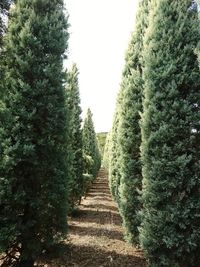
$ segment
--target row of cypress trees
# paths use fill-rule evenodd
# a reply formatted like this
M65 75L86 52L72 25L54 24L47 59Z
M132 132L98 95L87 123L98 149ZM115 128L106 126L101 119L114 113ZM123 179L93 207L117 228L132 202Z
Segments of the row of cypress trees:
M88 109L87 112L84 122L83 127L82 133L83 139L83 147L84 167L84 194L86 193L90 185L94 180L97 175L97 173L101 166L101 155L98 142L97 137L95 133L95 130L92 117L92 113L90 109Z
M68 121L68 150L69 156L68 161L70 177L69 178L69 191L68 195L69 209L69 213L71 213L81 201L81 197L85 195L91 184L94 181L101 166L101 157L92 117L92 113L90 109L88 109L82 126L82 122L81 115L82 111L80 106L80 102L79 87L78 78L79 72L76 64L73 64L71 70L68 71L67 76L67 81L65 89L66 95L66 99L68 115L67 117Z
M74 63L70 71L68 71L67 76L66 94L68 111L68 117L69 125L68 136L69 140L68 144L70 173L69 188L68 198L70 206L69 207L71 213L77 204L79 204L83 193L83 146L81 124L82 123L81 116L81 112L79 91L78 78L78 67Z
M108 154L104 156L109 162L109 177L111 192L119 207L125 229L125 237L129 242L142 246L148 259L151 267L173 266L184 267L194 267L200 265L200 247L199 243L200 237L200 200L199 195L200 179L200 78L198 57L200 38L197 2L188 0L140 0L135 31L133 32L126 57L126 62L122 77L121 88L118 96L112 131L109 136L108 147L104 148Z
M7 266L32 267L36 258L44 251L65 237L67 230L67 216L80 201L81 197L84 193L84 160L83 151L88 144L81 129L81 114L78 81L78 70L75 64L66 74L63 67L63 60L67 58L66 54L69 36L68 31L68 22L66 18L63 0L16 0L10 9L8 28L4 36L5 20L5 15L9 7L10 1L3 0L0 4L1 11L0 22L0 52L1 56L0 69L2 74L0 82L0 253L4 258L4 262ZM90 141L97 149L95 156L88 150L87 152L95 163L98 150L95 131ZM100 164L90 171L95 177Z

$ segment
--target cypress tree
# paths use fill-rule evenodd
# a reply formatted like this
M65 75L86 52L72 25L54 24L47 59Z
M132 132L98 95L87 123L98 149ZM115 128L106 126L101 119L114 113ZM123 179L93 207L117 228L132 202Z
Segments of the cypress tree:
M18 0L11 13L7 36L5 41L6 59L4 103L9 119L3 124L4 134L4 141L2 145L0 172L0 204L1 208L0 217L0 250L10 252L7 258L11 267L10 255L18 250L20 257L18 267L33 266L35 259L43 249L62 238L67 228L66 221L67 199L66 140L66 109L65 105L63 63L67 46L68 35L67 31L68 25L64 15L63 0Z
M72 211L75 206L80 203L81 197L83 193L83 156L82 145L81 116L80 98L79 94L78 75L79 73L76 64L73 64L72 69L68 73L67 85L66 89L67 101L67 106L69 113L69 146L71 161L71 171L69 189L69 200Z
M96 133L95 136L95 160L96 172L96 176L98 172L101 167L102 156L101 153L100 146Z
M144 207L142 215L142 225L140 233L140 239L150 261L150 266L156 267L168 266L191 267L200 266L199 258L200 248L200 226L199 222L200 206L199 190L200 186L200 129L199 125L200 117L200 77L197 56L195 50L200 39L199 32L199 24L197 12L191 9L191 0L161 0L153 0L148 31L146 36L144 53L145 65L144 75L145 81L144 91L145 95L144 110L142 118L142 144L141 148L143 165L143 190L142 195Z
M101 164L101 156L99 151L97 139L96 135L92 118L92 113L90 109L88 109L86 117L84 121L82 133L83 135L83 149L84 153L92 159L91 163L92 163L90 167L89 174L92 174L94 179L96 178L96 176Z
M130 42L126 57L126 63L122 79L123 97L120 104L119 113L118 140L120 177L119 196L119 206L122 217L125 230L125 237L128 242L138 244L139 240L139 235L138 226L140 225L139 212L141 208L140 193L142 185L142 172L140 156L141 135L140 122L140 114L142 111L142 104L143 82L142 75L143 61L142 57L143 41L147 25L148 12L149 6L148 7L149 0L142 0L140 3L136 21L136 28L132 35L131 42Z
M103 158L103 165L106 170L109 171L109 167L110 155L111 137L110 139L111 135L111 134L110 131L107 135L104 149Z
M93 174L91 172L92 166L94 165L94 161L91 156L88 155L83 152L83 196L84 194L86 198L86 193L87 193L94 179Z
M123 99L123 88L121 88L119 92L117 97L115 113L114 113L112 129L110 135L110 142L109 161L109 185L112 196L115 201L119 204L119 195L118 190L120 182L120 173L119 168L120 164L119 159L119 152L118 139L119 117L119 111L122 99Z

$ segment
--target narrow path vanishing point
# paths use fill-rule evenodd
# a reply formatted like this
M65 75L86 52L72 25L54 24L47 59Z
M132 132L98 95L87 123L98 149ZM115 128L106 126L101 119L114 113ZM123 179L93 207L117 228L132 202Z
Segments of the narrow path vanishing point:
M123 235L120 216L116 205L113 201L111 197L108 185L108 180L106 172L101 168L97 179L87 195L86 199L83 200L79 210L75 216L69 220L69 246L62 258L48 264L45 266L56 267L148 267L141 251L127 244L123 239Z

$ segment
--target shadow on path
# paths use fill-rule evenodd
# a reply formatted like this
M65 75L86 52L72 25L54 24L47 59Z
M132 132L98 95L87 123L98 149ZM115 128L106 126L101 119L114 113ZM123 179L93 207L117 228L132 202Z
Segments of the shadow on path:
M123 235L122 222L116 205L113 201L110 194L108 183L108 178L106 172L102 169L99 173L97 180L92 186L85 199L83 199L78 211L75 214L69 221L69 237L66 241L62 250L62 255L55 259L50 259L46 267L124 267L147 267L147 264L141 251L126 243L123 239Z

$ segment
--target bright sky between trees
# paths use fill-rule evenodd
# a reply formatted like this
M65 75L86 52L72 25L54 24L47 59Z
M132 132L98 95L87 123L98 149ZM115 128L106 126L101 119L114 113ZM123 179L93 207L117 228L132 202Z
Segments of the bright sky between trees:
M88 107L90 107L93 114L93 119L96 131L99 132L109 131L111 128L116 99L120 84L122 72L124 65L124 60L125 52L127 48L131 33L134 29L135 16L138 4L138 0L65 0L67 9L69 14L69 22L71 26L69 30L70 34L68 59L67 64L68 68L73 62L77 64L80 73L79 78L79 83L81 102L84 116Z

